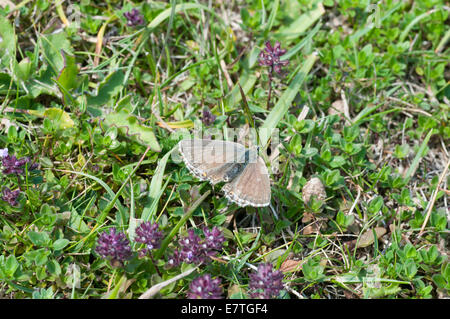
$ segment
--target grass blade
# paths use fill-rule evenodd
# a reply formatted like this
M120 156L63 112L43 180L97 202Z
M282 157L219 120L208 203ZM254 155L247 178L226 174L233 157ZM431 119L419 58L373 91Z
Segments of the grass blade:
M430 130L421 145L413 161L406 174L405 178L407 182L405 183L408 183L415 172L419 164L422 157L425 156L425 151L428 143L433 133L433 130Z
M147 27L151 29L155 28L165 20L174 14L176 14L182 11L193 9L199 9L204 10L209 12L213 15L220 20L221 20L213 10L211 10L207 7L199 4L191 3L182 3L184 4L180 4L176 5L174 9L170 7L162 12L149 23Z
M307 36L303 39L280 58L282 60L288 60L304 47L315 36L320 29L322 25L323 24L319 23L314 27L314 29L309 32L308 32Z
M255 84L257 79L256 75L255 75L248 70L244 70L239 80L239 82L235 85L226 99L225 105L226 107L226 111L230 111L236 108L236 105L241 101L242 97L240 93L240 85L246 95L252 89Z
M157 206L156 204L162 194L162 182L166 165L169 157L176 148L176 145L172 150L167 153L160 161L156 169L151 182L149 192L149 196L151 200L151 204L145 207L142 213L141 218L145 221L149 221L153 215L156 210Z
M277 12L278 12L279 6L279 0L275 0L272 5L272 10L268 19L267 26L266 24L265 32L270 32L274 24Z
M198 267L194 267L187 270L182 273L167 280L157 284L153 286L140 296L139 299L151 299L155 295L163 288L173 283L174 282L179 280L189 275L197 269L198 269Z
M413 27L421 20L425 18L438 10L439 9L432 9L418 16L406 26L406 27L400 35L399 38L399 43L403 42L410 32Z
M326 12L321 2L317 3L317 7L303 14L292 23L288 26L280 29L274 36L277 40L292 40L296 38L309 28L313 24Z

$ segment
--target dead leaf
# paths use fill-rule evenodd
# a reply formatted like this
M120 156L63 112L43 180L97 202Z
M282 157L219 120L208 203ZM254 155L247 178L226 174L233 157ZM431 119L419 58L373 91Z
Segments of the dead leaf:
M234 284L228 288L228 298L229 298L234 295L242 296L243 299L245 296L244 291L241 286Z
M320 266L325 267L327 265L328 261L327 259L323 258L322 258L319 263Z
M361 235L361 236L358 243L357 242L356 248L363 248L368 246L374 243L374 236L373 231L374 230L370 229ZM375 227L375 231L377 238L378 239L382 237L386 232L386 229L382 227Z
M302 223L306 223L310 222L312 223L308 225L303 228L302 233L303 235L307 235L315 233L320 233L320 230L325 220L325 219L320 218L316 218L314 214L312 213L304 212L304 214L302 218Z
M320 229L316 223L312 224L311 224L305 227L302 232L303 235L308 235L312 234L317 233L321 230Z
M304 212L304 214L302 218L302 223L307 223L314 219L314 215L310 213L306 212Z
M345 106L344 102L341 100L337 100L333 102L331 106L328 110L328 114L330 115L334 115L336 114L341 116L342 117L343 117Z
M280 267L279 270L284 273L288 272L292 272L297 271L302 269L303 260L292 260L288 259L284 261Z
M218 262L225 264L227 264L229 261L213 256L210 256L208 257Z

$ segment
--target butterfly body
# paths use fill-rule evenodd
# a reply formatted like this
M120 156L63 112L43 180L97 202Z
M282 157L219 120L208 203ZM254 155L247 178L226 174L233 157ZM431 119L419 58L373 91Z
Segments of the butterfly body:
M179 144L179 150L186 166L193 175L201 180L207 180L214 185L220 182L226 183L222 189L227 199L243 207L248 206L261 207L270 205L270 181L267 169L263 160L258 154L256 150L246 148L241 144L227 141L196 139L190 140L182 140Z
M224 180L225 182L229 182L233 180L235 178L241 173L242 173L245 168L249 162L250 160L250 150L246 150L244 156L243 160L241 159L237 161L239 162L232 163L229 168L224 175Z

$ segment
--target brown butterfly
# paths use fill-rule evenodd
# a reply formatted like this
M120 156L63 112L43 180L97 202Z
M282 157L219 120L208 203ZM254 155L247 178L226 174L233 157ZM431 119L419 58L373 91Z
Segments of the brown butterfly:
M193 175L201 180L207 180L214 185L220 182L226 182L222 189L227 199L242 207L248 206L261 207L270 205L271 192L270 181L268 171L264 161L258 154L256 149L249 149L241 144L237 143L219 140L193 139L179 141L179 150L186 166Z

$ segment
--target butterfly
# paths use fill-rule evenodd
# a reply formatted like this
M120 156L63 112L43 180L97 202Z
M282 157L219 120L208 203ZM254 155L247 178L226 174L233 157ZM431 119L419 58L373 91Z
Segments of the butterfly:
M190 173L201 180L206 180L214 185L220 182L226 182L222 190L229 201L233 202L242 207L248 206L259 207L267 206L270 204L271 192L270 180L267 168L264 161L258 154L257 149L249 149L241 144L222 140L189 139L179 141L178 147L183 160Z

